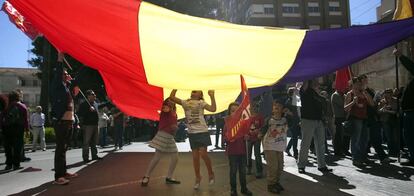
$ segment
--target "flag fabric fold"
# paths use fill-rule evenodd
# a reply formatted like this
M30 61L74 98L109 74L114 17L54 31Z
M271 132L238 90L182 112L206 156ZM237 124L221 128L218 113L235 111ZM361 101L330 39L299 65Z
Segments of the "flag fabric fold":
M171 89L179 89L177 97L184 98L190 96L191 90L216 90L217 112L223 111L240 93L239 76L243 75L250 88L256 88L264 86L271 86L278 82L289 83L309 79L330 73L363 59L376 52L414 34L414 19L410 18L392 22L347 28L311 31L279 28L245 26L184 15L138 0L59 0L59 4L53 0L9 0L4 3L3 8L12 6L16 12L5 11L12 19L17 11L37 32L42 34L59 50L67 53L84 64L99 71L103 78L108 96L122 111L132 116L155 120L159 118L158 112L161 107L163 99L169 95ZM19 20L12 20L15 25Z
M335 89L339 91L337 92L345 93L348 88L348 83L351 78L351 74L350 69L349 67L346 67L341 69L337 71L336 70L335 85Z
M413 16L414 10L414 0L397 0L396 7L393 18L393 20L399 20L409 18Z

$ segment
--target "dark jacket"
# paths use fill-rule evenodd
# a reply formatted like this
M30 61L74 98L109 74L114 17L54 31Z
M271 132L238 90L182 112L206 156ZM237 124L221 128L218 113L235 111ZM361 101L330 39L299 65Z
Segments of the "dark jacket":
M62 62L58 62L54 70L53 71L53 78L51 82L50 96L51 100L52 107L51 110L51 114L52 120L56 121L61 119L66 111L67 111L67 104L69 100L67 99L72 99L73 102L73 100L72 95L70 91L69 84L65 84L62 79L63 73L63 64Z
M322 120L323 115L325 98L321 97L316 91L309 86L305 91L302 86L300 91L301 101L302 106L301 109L301 118L307 119L310 120Z
M402 98L401 107L403 111L414 111L414 79L412 79L406 87L403 94ZM399 58L403 66L410 72L413 77L414 75L414 62L405 56L401 55L400 58Z
M91 106L85 100L79 107L78 115L80 119L81 124L84 125L98 125L99 117L98 111L96 107L95 106L94 102L90 102ZM91 112L91 107L94 107L94 110L92 111Z

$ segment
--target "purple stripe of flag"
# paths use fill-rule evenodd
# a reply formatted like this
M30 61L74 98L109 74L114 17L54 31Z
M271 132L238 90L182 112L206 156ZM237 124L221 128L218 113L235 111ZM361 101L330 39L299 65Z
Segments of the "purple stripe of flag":
M414 17L408 19L378 24L359 26L355 26L350 28L322 30L308 31L303 42L293 66L281 81L283 83L290 83L307 80L328 74L357 62L369 56L406 38L414 34Z

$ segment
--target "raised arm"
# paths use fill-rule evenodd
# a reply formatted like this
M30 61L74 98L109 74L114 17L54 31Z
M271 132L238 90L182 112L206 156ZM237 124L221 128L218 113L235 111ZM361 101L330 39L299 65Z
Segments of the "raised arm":
M403 55L402 55L400 51L396 49L394 49L393 53L398 57L404 67L413 75L414 75L414 62L407 57Z
M182 100L176 97L176 95L177 89L173 89L170 94L170 100L177 104L182 105Z
M216 110L216 103L214 94L214 90L210 90L209 89L208 94L210 97L211 101L211 105L206 104L204 108L208 111L213 112L217 111Z
M370 105L372 107L376 106L375 105L375 101L374 103L373 99L369 93L365 90L364 89L363 94L366 98L369 106Z

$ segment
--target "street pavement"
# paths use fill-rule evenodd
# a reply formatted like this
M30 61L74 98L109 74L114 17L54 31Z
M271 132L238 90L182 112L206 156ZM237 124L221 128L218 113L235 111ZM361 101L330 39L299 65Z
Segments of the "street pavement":
M196 191L192 189L195 178L193 173L192 160L188 141L177 144L180 152L178 165L174 176L181 181L181 185L166 185L164 181L168 166L168 158L162 159L151 177L148 187L140 187L140 181L153 154L154 150L143 142L138 142L131 145L125 146L123 150L115 151L111 148L99 149L99 156L105 157L103 160L91 162L85 165L82 161L81 149L72 149L67 152L67 163L69 167L69 172L79 172L79 177L71 180L71 184L64 186L53 185L53 162L54 154L53 150L29 152L25 155L33 159L29 162L22 163L23 169L6 173L0 171L0 195L131 195L151 195L160 196L213 195L230 195L228 161L224 152L215 150L208 153L211 158L216 177L216 184L209 187L207 181L208 176L203 162L201 160L201 169L203 178L200 189ZM327 156L327 164L333 169L333 173L324 175L318 171L314 155L310 155L309 165L306 169L307 174L299 174L293 157L285 156L285 166L281 182L286 190L280 195L362 195L366 196L399 195L413 195L414 189L414 167L402 167L396 162L386 165L381 165L378 160L364 169L354 167L349 157L338 159L332 156ZM255 195L273 195L268 193L265 179L257 179L252 175L247 177L248 187ZM0 167L4 168L5 157L3 152L0 156ZM211 141L215 141L213 135ZM212 145L209 150L213 149Z

